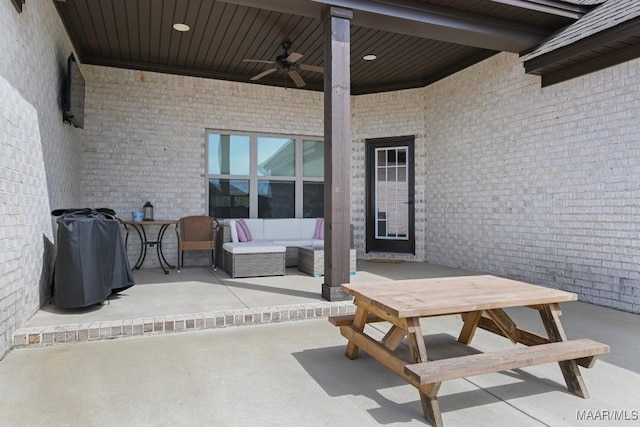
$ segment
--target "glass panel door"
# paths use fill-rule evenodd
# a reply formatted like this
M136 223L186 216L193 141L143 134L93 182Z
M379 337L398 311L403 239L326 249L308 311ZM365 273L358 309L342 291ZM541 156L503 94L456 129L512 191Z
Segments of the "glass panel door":
M377 239L408 240L408 203L409 199L408 188L408 176L407 159L408 145L400 147L388 147L375 149L376 166L375 166L376 176L375 180L376 184L375 193L376 203L375 222L376 226L375 233Z
M414 144L413 136L408 137L386 138L371 140L367 140L366 158L367 166L367 188L366 251L385 252L415 253L415 215L413 199L414 195L414 160L413 156Z

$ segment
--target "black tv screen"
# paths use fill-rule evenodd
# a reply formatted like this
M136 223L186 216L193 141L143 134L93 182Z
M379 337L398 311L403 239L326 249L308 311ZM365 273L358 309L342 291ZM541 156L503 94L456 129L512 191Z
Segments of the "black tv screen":
M84 109L85 87L85 82L80 70L79 66L73 54L68 57L67 72L67 78L65 84L65 92L63 98L63 119L65 123L69 123L76 127L80 128L84 128Z

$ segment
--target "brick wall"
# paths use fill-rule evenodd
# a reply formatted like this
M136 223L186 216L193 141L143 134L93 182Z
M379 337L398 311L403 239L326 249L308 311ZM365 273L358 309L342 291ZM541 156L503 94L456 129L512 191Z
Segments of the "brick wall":
M84 199L86 204L92 206L107 206L113 208L121 218L130 218L131 211L139 210L148 199L154 206L154 217L159 218L175 218L206 213L205 158L205 129L304 135L318 137L323 135L322 93L231 82L94 66L84 66L87 84L86 113L86 132L83 167ZM166 232L164 246L168 260L173 263L177 260L175 232ZM135 261L139 251L137 235L133 234L128 244L130 260ZM143 267L158 266L157 257L147 256ZM201 253L202 260L206 260L206 253Z
M60 104L60 92L66 68L66 58L73 49L51 1L29 1L20 15L9 1L0 1L0 359L8 351L13 332L36 311L48 296L51 270L53 233L50 213L51 207L76 206L80 203L79 174L81 132L63 125Z
M579 293L581 300L640 313L640 203L640 60L633 61L557 85L541 89L539 78L525 75L517 55L501 54L424 89L426 102L425 131L428 148L425 160L427 206L426 261L510 277Z
M639 246L634 238L639 219L636 203L640 170L636 136L638 129L638 60L542 90L538 77L526 76L516 55L501 54L426 88L352 97L352 214L359 257L381 255L364 253L365 213L365 139L414 134L416 138L416 256L390 254L386 256L431 262L515 278L578 292L583 300L638 313ZM107 205L125 216L149 199L155 204L158 218L205 213L204 156L204 133L206 128L246 131L322 135L322 96L318 93L99 67L84 67L89 84L84 172L88 205ZM175 237L168 235L168 255L175 260ZM157 261L149 256L145 266L154 266ZM136 253L136 244L130 244L132 260Z
M51 229L43 158L36 110L27 102L0 76L0 200L0 303L0 358L8 351L13 332L38 309L42 300L46 297L46 279L51 251Z
M42 137L41 143L45 161L47 187L52 209L66 207L76 207L81 203L80 190L79 167L70 167L70 165L79 165L81 161L80 145L84 131L62 124L61 93L64 83L67 66L67 59L73 48L52 1L30 1L23 6L23 12L18 14L11 1L0 1L0 76L4 77L37 111L37 118Z
M636 234L640 224L640 152L639 135L640 61L633 61L542 90L538 78L525 75L517 55L501 54L423 89L352 97L353 163L352 180L352 214L359 256L364 256L364 141L369 138L405 135L416 136L416 256L396 256L487 272L578 292L582 300L640 313L640 244ZM52 1L29 1L19 15L9 1L0 1L0 327L0 358L7 352L12 332L34 313L47 295L54 235L50 209L77 206L110 206L125 218L147 200L154 202L157 218L205 213L204 138L205 128L322 136L322 97L320 93L82 65L87 85L86 131L62 125L60 95L69 53L73 50Z
M352 221L354 225L354 234L359 257L380 257L410 260L424 260L426 255L424 244L426 228L425 205L426 200L425 181L419 177L424 176L428 142L425 138L425 98L423 89L417 89L352 97L352 135L353 143L352 172ZM366 182L365 163L367 139L399 136L415 135L414 153L415 157L415 194L414 198L415 218L416 255L406 254L393 254L365 253Z

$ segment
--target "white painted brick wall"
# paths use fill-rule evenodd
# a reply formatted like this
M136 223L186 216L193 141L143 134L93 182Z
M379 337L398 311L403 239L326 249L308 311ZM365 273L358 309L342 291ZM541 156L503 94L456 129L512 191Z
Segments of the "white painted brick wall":
M75 207L81 203L79 169L81 151L80 147L83 131L62 123L61 93L67 68L67 59L73 48L52 1L29 1L23 7L23 12L19 14L10 1L0 1L0 76L4 77L38 112L38 121L42 136L42 149L46 160L47 186L52 208Z
M380 254L365 254L366 188L365 162L366 152L366 139L411 135L415 135L415 194L414 199L415 219L416 254L386 254L381 256L389 258L411 260L424 260L426 255L424 245L426 228L425 205L425 181L419 177L424 176L425 157L427 153L427 141L425 137L425 105L424 90L404 90L388 93L372 94L352 97L352 132L353 146L352 175L352 221L354 225L354 236L359 257L380 257Z
M0 76L0 358L8 351L13 332L39 308L41 300L41 275L47 272L49 259L43 259L43 254L50 253L51 226L46 189L46 181L37 111L14 89Z
M79 173L81 131L63 125L60 92L66 68L66 59L72 51L72 47L52 1L27 1L23 13L18 14L10 1L0 1L0 360L9 348L12 335L39 307L47 296L51 270L53 233L50 213L51 207L80 206Z
M638 226L638 114L638 60L542 90L537 77L526 76L516 55L501 54L426 88L352 97L353 168L352 175L352 215L360 257L364 255L365 191L364 161L365 139L412 134L416 136L416 256L395 255L399 258L421 260L511 277L578 292L583 300L638 313L638 244L634 234ZM124 217L150 199L156 207L156 218L205 213L204 156L204 133L206 128L246 131L322 135L322 95L317 93L91 66L84 69L89 84L84 172L87 204L113 207ZM167 255L175 261L175 237L168 232ZM150 256L144 266L154 266L158 262ZM135 260L137 244L129 245Z
M153 204L155 219L175 218L206 213L205 174L205 132L206 128L234 131L253 131L321 137L323 133L322 93L247 84L86 65L84 75L87 82L85 143L83 167L84 199L88 206L105 206L113 208L121 218L129 219L132 211L139 210L148 199ZM163 244L166 257L172 263L177 262L176 238L173 230L168 230ZM139 253L138 238L135 232L129 239L130 262L135 262ZM157 257L152 253L147 256L143 267L158 266ZM206 263L206 253L201 253L202 262ZM158 230L150 230L154 237ZM187 254L190 258L196 254Z
M583 300L640 313L640 244L637 236L640 223L640 171L639 132L640 62L633 61L542 90L537 77L525 76L517 56L502 54L426 88L356 97L352 100L353 139L352 214L360 257L364 239L364 141L368 138L414 134L416 138L416 177L416 213L417 259L512 277L578 292ZM86 132L62 125L60 93L69 53L73 50L52 1L29 1L19 15L9 1L1 1L0 12L0 359L7 351L11 334L39 307L48 278L53 235L50 209L77 206L111 206L125 218L148 199L155 204L157 218L205 213L204 156L204 128L322 136L322 93L96 67L81 66L88 83ZM168 256L176 253L169 240Z
M582 300L640 313L640 204L640 75L640 61L634 61L543 89L537 77L525 75L517 55L500 54L425 89L427 154L426 159L427 226L426 261L506 276L576 292Z

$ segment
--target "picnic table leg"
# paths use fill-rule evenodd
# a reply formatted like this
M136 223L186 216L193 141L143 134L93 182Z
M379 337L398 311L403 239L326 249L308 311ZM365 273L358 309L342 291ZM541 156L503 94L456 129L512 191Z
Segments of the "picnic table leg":
M409 347L411 354L412 360L417 363L428 362L428 357L424 339L419 321L419 318L406 318L407 327L406 330Z
M436 427L442 427L443 423L441 413L437 396L441 383L437 382L419 387L419 391L424 417L429 423ZM406 318L407 328L407 338L412 359L417 363L428 362L428 356L425 343L424 338L418 318Z
M443 423L439 403L437 396L441 383L440 381L436 383L430 384L420 387L420 395L423 412L425 418L433 427L443 427Z
M363 332L368 316L367 310L360 306L357 306L357 308L352 325L353 329L359 332ZM358 352L358 346L350 340L349 340L345 354L349 359L353 360L357 358Z
M538 309L550 341L553 342L568 341L559 317L561 313L558 303L553 303L548 305L541 305ZM575 360L563 361L558 362L569 391L588 400L589 395L578 366Z
M459 342L468 345L471 341L480 322L482 315L483 311L481 310L479 311L469 312L462 315L464 323L458 339Z

